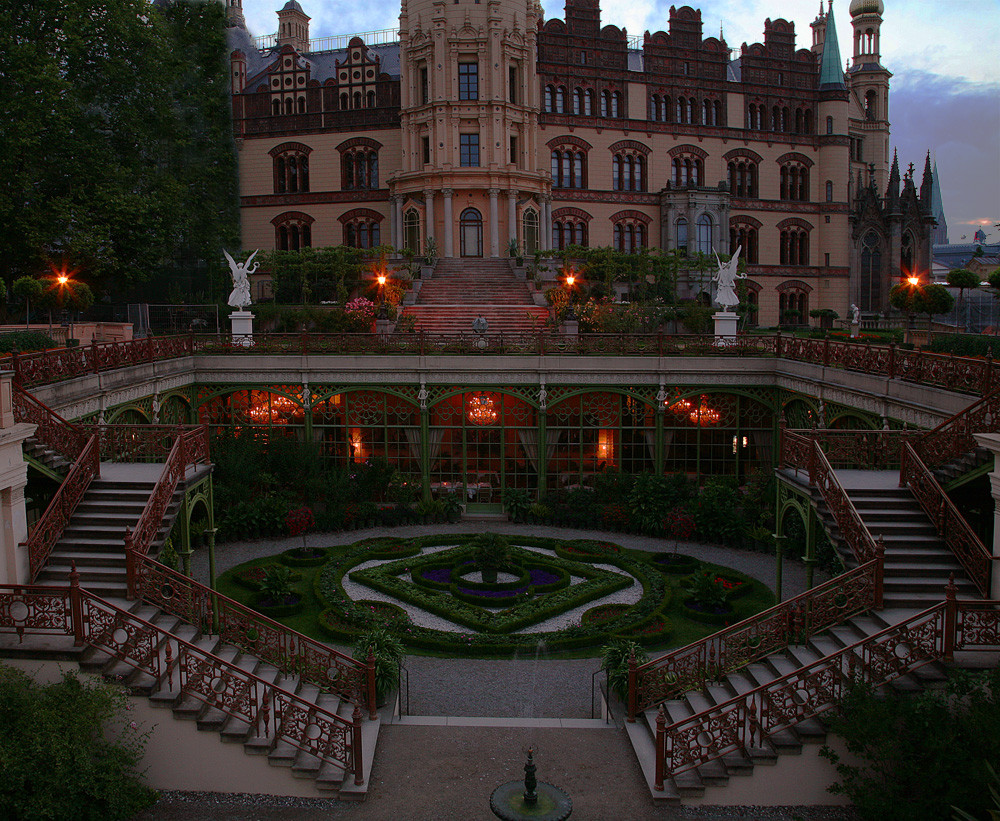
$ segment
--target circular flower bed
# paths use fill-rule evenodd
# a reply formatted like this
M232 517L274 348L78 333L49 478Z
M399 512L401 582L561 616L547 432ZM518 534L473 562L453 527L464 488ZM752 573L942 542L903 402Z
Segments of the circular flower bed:
M253 565L240 568L234 575L235 580L242 585L250 590L259 591L262 583L267 573L280 567L279 563L272 563ZM294 582L300 581L302 577L301 574L292 572L289 577L289 581Z

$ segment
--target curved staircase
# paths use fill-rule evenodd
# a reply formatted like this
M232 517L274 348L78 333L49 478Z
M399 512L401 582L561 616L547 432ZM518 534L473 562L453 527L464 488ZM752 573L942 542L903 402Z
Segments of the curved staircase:
M402 317L414 317L416 331L439 335L473 335L472 322L481 316L487 321L489 333L518 333L538 331L548 317L548 309L536 306L525 282L516 278L505 259L442 259L438 261L431 279L422 280L416 303L403 309Z

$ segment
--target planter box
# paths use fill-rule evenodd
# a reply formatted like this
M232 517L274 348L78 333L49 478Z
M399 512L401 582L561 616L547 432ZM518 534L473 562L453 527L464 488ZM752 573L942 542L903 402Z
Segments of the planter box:
M524 265L519 266L515 264L513 268L514 275L517 279L522 281L526 281L526 269Z
M420 279L422 280L431 279L434 271L435 266L421 265L420 268Z

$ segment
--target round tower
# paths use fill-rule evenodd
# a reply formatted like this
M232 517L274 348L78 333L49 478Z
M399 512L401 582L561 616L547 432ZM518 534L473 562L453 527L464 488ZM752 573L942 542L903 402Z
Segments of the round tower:
M406 247L423 254L431 237L441 256L504 257L512 240L527 251L539 246L551 184L547 169L538 168L537 135L539 106L536 70L536 32L542 9L535 0L403 0L400 18L400 63L402 146L402 170L389 180L395 233Z
M855 110L852 119L852 128L858 133L852 145L852 179L858 171L874 164L876 184L881 191L886 186L889 163L889 82L891 74L880 62L880 30L884 8L883 0L852 0L850 7L854 37L853 61L848 73ZM862 175L867 180L867 171Z

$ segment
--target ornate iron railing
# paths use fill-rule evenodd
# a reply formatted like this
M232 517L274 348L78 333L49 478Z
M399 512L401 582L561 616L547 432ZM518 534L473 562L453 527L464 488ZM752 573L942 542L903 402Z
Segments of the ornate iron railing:
M212 631L213 621L222 640L271 664L284 673L295 675L327 692L333 692L367 710L370 719L378 717L375 691L374 658L364 663L299 633L145 556L137 556L131 566L136 578L129 578L129 586L136 596L198 627Z
M931 662L950 660L955 650L1000 646L1000 601L956 602L954 584L949 587L947 600L882 631L721 704L669 725L662 705L656 720L654 788L662 791L666 777L675 776L737 751L744 753L762 744L763 740L835 707L852 683L859 680L878 687Z
M198 353L267 354L294 353L332 354L553 355L709 356L717 357L774 356L939 387L958 392L986 395L997 385L992 358L978 359L900 350L893 345L881 346L774 335L741 335L721 346L713 335L615 334L581 334L576 336L527 333L442 335L428 334L256 334L250 346L244 338L221 335L156 337L11 356L16 383L25 388L130 365Z
M907 441L904 445L900 477L901 484L909 488L934 525L938 533L966 571L968 576L982 595L989 596L993 556L941 487L932 473L924 463L911 444Z
M140 462L164 462L169 456L178 435L188 436L188 445L192 444L190 434L202 430L200 425L103 424L81 426L83 430L97 435L99 439L102 459L106 461L135 463Z
M914 441L914 450L928 468L934 470L961 456L974 450L978 446L973 433L993 433L1000 432L1000 391L995 391L946 420Z
M92 647L153 678L159 687L183 697L190 697L246 725L248 735L285 742L325 762L333 763L354 776L354 784L363 784L362 713L356 705L351 722L335 714L103 600L79 587L77 573L73 571L70 588L0 587L0 632L16 632L23 641L23 635L60 633L74 636L76 645Z
M702 686L705 682L735 671L793 643L807 640L810 636L844 622L849 618L878 606L882 582L882 562L873 560L819 586L778 604L739 623L640 666L629 665L628 721L633 722L638 712Z
M882 556L881 548L877 545L837 477L821 446L821 442L789 431L783 431L781 447L781 466L799 470L808 468L809 484L817 488L836 522L842 538L860 564Z
M98 440L95 436L91 436L44 512L32 528L22 546L26 549L29 557L29 581L34 581L66 527L92 480L100 475L100 457Z
M67 421L49 407L26 391L15 385L12 394L12 401L14 416L17 422L26 422L36 426L33 437L49 449L70 462L75 462L79 457L87 442L89 434L79 427Z
M801 441L803 450L795 450L798 446L790 443L788 466L806 467L809 463L808 441L818 442L828 461L834 469L882 470L897 469L900 465L902 442L915 440L922 435L920 431L882 430L865 430L801 429L797 430L784 430L783 434L792 434Z

